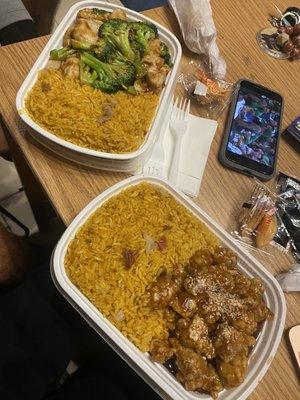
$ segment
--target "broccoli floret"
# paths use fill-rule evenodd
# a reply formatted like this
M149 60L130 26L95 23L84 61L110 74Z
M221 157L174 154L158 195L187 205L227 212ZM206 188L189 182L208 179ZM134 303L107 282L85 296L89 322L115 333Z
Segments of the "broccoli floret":
M136 55L138 53L139 55L143 54L144 50L143 46L138 42L137 41L134 35L134 33L131 33L130 36L130 43L132 48ZM133 32L132 29L131 32Z
M171 67L172 67L171 57L170 52L168 47L164 42L160 42L161 49L160 53L160 57L164 59L164 63Z
M135 55L136 55L134 61L133 60L133 64L135 68L136 79L140 79L147 75L147 70L145 66L142 63L141 57L139 52L136 52Z
M112 94L117 92L119 90L119 86L118 86L106 76L101 76L100 78L94 81L93 86L93 87L102 91L106 93Z
M81 56L81 61L97 72L98 78L94 83L94 87L100 88L101 90L106 91L112 92L116 91L120 88L126 88L133 84L135 76L134 71L133 65L128 62L125 62L122 60L115 59L113 63L109 64L101 61L95 57L90 54L85 52Z
M92 8L92 12L95 14L100 15L105 14L109 14L111 13L107 11L102 9L96 8Z
M51 50L50 53L50 59L53 60L64 61L69 57L73 55L76 51L75 50L68 47L63 47L63 48Z
M95 46L94 46L93 50L97 57L99 59L104 62L110 62L111 58L113 55L115 51L115 47L109 42L106 40L102 38L101 37Z
M135 89L134 85L130 86L129 86L126 91L128 94L136 95L137 93L136 89Z
M141 56L143 53L143 49L141 45L135 40L134 39L130 39L131 46L135 54L134 60L132 62L135 68L136 76L137 79L141 78L146 75L147 71L145 67L143 65L141 60Z
M82 62L82 60L81 60L79 65L80 67L80 79L81 83L86 84L92 86L94 82L97 78L98 76L96 71L95 70L91 72L89 67Z
M144 65L143 66L141 59L139 51L135 52L135 57L133 61L128 60L124 55L117 50L115 48L115 51L111 52L110 56L107 62L112 63L117 63L121 62L125 63L129 63L134 66L135 72L135 78L139 79L143 77L147 74L147 70Z
M143 56L149 52L149 41L158 37L158 32L157 28L154 24L146 22L132 22L130 23L131 27L131 32L133 32L133 34L131 34L131 39L139 44Z
M107 39L111 43L127 58L132 61L135 57L135 54L131 46L129 39L130 24L128 22L118 19L113 19L106 21L100 26L99 31L99 36Z

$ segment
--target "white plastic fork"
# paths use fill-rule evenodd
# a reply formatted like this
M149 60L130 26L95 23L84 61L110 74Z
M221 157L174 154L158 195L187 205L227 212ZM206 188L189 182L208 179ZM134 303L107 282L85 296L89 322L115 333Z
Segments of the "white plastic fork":
M176 186L178 175L178 171L180 160L182 141L184 135L187 130L189 118L190 104L190 100L185 99L177 97L173 103L170 122L170 130L174 138L174 147L169 174L169 180L172 184Z
M158 176L164 178L166 178L167 175L165 161L165 152L163 147L163 143L164 137L165 136L164 132L161 132L158 139L155 143L152 150L150 158L143 168L143 173L149 175L153 175Z

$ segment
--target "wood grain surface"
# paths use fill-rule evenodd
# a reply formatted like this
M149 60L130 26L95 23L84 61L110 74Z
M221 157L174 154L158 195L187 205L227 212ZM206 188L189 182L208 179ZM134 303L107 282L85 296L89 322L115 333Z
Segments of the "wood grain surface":
M0 108L3 120L10 132L11 137L20 148L26 161L38 179L60 217L67 226L79 211L92 199L108 187L126 177L124 173L115 173L89 169L66 161L42 147L29 136L19 119L15 107L15 98L20 85L49 38L42 37L37 39L0 48ZM212 0L211 4L218 33L218 42L220 50L227 63L227 80L235 81L244 77L274 89L284 96L285 105L283 117L283 129L299 114L300 86L299 82L300 62L280 61L269 57L260 50L256 42L255 35L260 29L269 26L268 15L274 11L272 2L265 0L253 0L238 2L231 0L222 1ZM217 156L226 117L225 112L219 120L219 127L212 145L199 196L195 201L219 223L228 230L233 229L237 209L249 194L253 185L253 179L222 167L217 160ZM278 351L266 375L249 399L254 400L300 400L300 389L299 378L288 343L287 335L288 329L300 322L300 294L294 293L285 295L287 303L287 316L285 332ZM281 140L278 161L278 170L299 177L300 167L299 153L286 140ZM293 262L291 257L283 254L276 249L272 249L269 255L256 255L269 271L274 274L288 269ZM181 39L176 21L171 11L167 7L145 11L145 14L170 29ZM182 60L183 67L193 55L183 46L184 54ZM284 0L277 0L276 4L283 10L291 4ZM191 112L197 116L197 105L193 104ZM178 86L177 91L182 91Z

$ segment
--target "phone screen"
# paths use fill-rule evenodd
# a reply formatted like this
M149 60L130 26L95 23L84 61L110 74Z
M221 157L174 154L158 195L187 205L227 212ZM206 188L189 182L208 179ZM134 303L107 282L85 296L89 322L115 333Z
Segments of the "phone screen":
M250 85L246 87L241 86L238 95L234 111L226 148L226 156L231 160L244 166L266 174L271 174L274 168L276 157L277 142L279 134L281 113L282 102L277 94L263 89L253 90Z

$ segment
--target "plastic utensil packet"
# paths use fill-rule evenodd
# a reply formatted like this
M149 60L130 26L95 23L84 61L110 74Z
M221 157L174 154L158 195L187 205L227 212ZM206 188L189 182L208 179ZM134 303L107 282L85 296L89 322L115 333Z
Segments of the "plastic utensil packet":
M212 15L212 11L209 0L168 0L168 1L176 16L186 45L193 52L199 54L204 54L208 57L210 68L214 76L223 79L226 73L226 64L223 58L220 56L218 47L216 43L216 38L217 34Z
M221 79L215 78L210 74L208 65L203 61L198 60L198 61L191 60L183 69L178 81L180 82L190 97L198 103L198 111L200 116L205 118L216 119L219 117L231 101L235 88L235 84L226 81Z
M232 233L240 242L251 248L259 249L265 252L269 244L275 244L282 250L286 252L291 251L296 260L300 260L300 182L296 179L280 173L278 179L277 192L273 191L257 180L256 184L249 198L241 206L237 219L237 229Z

